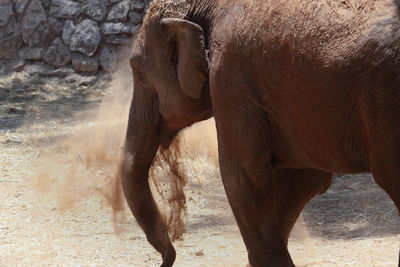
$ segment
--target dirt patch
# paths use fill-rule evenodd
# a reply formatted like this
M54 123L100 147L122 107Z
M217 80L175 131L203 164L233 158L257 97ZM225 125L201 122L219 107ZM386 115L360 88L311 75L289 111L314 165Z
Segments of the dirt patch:
M0 266L47 266L62 265L68 266L85 265L108 266L157 266L161 262L159 256L148 243L144 235L125 206L115 179L115 169L124 132L132 83L127 72L120 72L121 79L101 79L91 86L82 87L65 84L62 79L31 76L22 73L0 78ZM290 239L289 248L297 266L396 266L399 246L398 214L393 204L383 191L375 185L370 175L337 176L328 192L312 200L306 208ZM224 192L216 162L216 145L214 124L211 120L187 130L184 139L184 154L176 164L187 175L178 186L184 186L187 216L179 216L182 220L173 224L185 223L186 231L182 240L176 241L177 257L176 266L245 266L247 255ZM176 208L181 210L180 215L186 215L181 202ZM172 213L165 209L165 214L177 214L172 205ZM106 88L122 89L111 91Z

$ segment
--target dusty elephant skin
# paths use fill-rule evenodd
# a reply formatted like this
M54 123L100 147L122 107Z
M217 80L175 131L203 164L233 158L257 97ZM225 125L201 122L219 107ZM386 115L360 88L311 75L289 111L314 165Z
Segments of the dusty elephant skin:
M170 240L167 227L163 221L149 189L148 172L159 145L167 149L176 133L196 122L214 116L217 128L220 168L225 189L248 252L251 266L294 266L287 248L288 237L295 221L308 201L316 195L325 192L331 182L332 173L348 173L371 172L377 182L400 208L400 57L400 17L398 2L393 0L369 1L303 0L245 1L214 0L177 2L155 0L150 7L132 51L131 60L135 86L129 119L121 177L125 195L132 212L154 248L162 254L163 266L171 266L175 259L175 250Z

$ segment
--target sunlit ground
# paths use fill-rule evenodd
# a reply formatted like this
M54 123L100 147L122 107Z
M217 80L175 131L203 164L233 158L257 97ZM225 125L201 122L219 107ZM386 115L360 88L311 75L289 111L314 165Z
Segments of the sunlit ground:
M59 78L39 78L17 73L0 79L0 266L78 266L158 266L161 258L147 242L144 235L125 206L119 214L114 214L109 199L116 195L114 175L126 121L126 112L132 85L128 72L121 71L110 81L100 79L94 86L80 87L65 84ZM289 249L297 266L397 266L399 243L399 219L395 207L383 191L375 185L370 175L337 177L327 193L315 199L308 205L296 226L289 243ZM186 233L183 241L176 241L177 257L176 266L245 266L247 262L246 251L226 199L218 170L215 164L215 136L212 120L187 133L186 158L182 160L188 173L189 180L185 189L187 204ZM205 133L205 138L198 133Z

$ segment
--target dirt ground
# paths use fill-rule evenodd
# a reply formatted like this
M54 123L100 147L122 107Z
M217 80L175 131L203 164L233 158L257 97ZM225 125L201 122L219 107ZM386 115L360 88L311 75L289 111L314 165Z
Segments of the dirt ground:
M62 78L46 78L21 72L0 78L0 266L158 266L161 262L159 256L149 244L126 207L118 213L114 212L109 200L115 196L113 175L126 121L126 113L131 87L131 80L126 72L117 73L113 78L102 77L94 85L84 86L66 84ZM374 184L372 177L368 174L336 177L329 191L311 201L297 223L289 243L289 249L297 266L397 266L399 243L399 217L394 205L382 190ZM174 242L177 252L176 266L245 266L247 262L246 252L224 192L218 170L212 159L212 150L204 153L197 149L191 150L189 141L187 150L193 154L184 162L188 167L188 183L185 189L187 204L186 231L183 240ZM212 147L216 144L211 133L202 144L202 132L208 132L213 123L209 121L192 130L197 139L197 148Z

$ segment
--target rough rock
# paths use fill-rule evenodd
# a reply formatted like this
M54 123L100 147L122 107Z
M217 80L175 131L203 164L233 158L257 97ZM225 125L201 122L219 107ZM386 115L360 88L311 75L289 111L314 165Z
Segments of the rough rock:
M25 63L23 59L16 59L11 62L9 66L9 70L13 71L20 72L24 69L25 65Z
M114 51L111 47L105 46L104 46L100 52L99 59L100 66L101 66L103 70L108 71L109 71L113 70L116 66L116 56Z
M142 23L144 17L144 13L142 13L135 11L131 11L129 14L130 21L133 25L137 25Z
M45 69L38 73L40 77L53 77L64 78L69 75L70 75L75 72L74 71L71 67L61 67L63 68L53 69Z
M68 83L74 83L80 80L82 77L81 75L74 73L70 75L65 78L65 82Z
M19 48L21 44L20 31L17 22L16 24L16 19L12 9L12 2L9 0L4 0L0 6L0 59L12 59L16 57Z
M49 26L47 20L47 16L43 7L39 0L32 0L27 7L21 20L21 33L23 41L31 47L35 45L39 44L43 42L47 39L49 31Z
M46 9L44 10L48 10L50 5L50 1L52 0L41 0L42 6Z
M106 17L107 13L108 1L100 0L88 0L86 4L83 9L85 14L86 14L92 18L97 21L104 21L104 20Z
M142 25L137 25L133 27L132 26L131 31L132 35L135 36L140 32L141 26Z
M63 26L57 19L50 17L48 20L49 28L49 32L47 40L48 43L50 43L62 32L63 28Z
M15 10L18 16L21 17L24 13L27 6L30 2L30 0L14 0Z
M52 0L50 5L50 9L49 14L57 18L68 19L73 19L78 17L81 12L81 7L80 3L68 0Z
M145 7L145 3L144 1L134 0L131 3L131 10L142 11L143 11L143 10Z
M8 107L7 109L6 107L5 113L10 114L17 114L21 115L26 114L26 110L22 109L24 108L18 107Z
M129 35L125 34L122 34L118 35L110 35L106 36L105 41L107 44L111 44L121 46L131 46L133 43L133 37Z
M48 67L44 66L44 64L42 63L34 63L36 64L26 65L25 64L24 71L27 73L31 76L47 71L49 71Z
M8 61L6 60L1 60L0 58L0 75L3 74L7 73L8 71L8 67L7 69L8 65L7 66Z
M97 77L95 76L82 76L82 77L78 82L79 85L83 86L87 86L92 85L97 81Z
M9 22L9 21L13 16L12 2L10 1L9 0L7 4L5 1L5 4L0 4L0 27L2 27L6 26Z
M9 60L0 60L0 74L11 72L11 71L16 72L20 72L24 69L25 63L23 59L15 58L17 59Z
M82 56L77 55L72 57L72 64L75 69L81 72L97 72L97 71L99 67L99 63L97 59L98 58L90 58Z
M101 36L96 22L89 19L87 19L78 24L73 34L71 39L70 46L71 51L80 52L88 56L92 56L96 51L101 40Z
M39 61L37 60L42 60L43 52L44 52L43 48L37 48L23 47L19 52L18 54L20 58L27 60L34 60Z
M43 56L44 61L51 66L60 67L67 65L71 60L71 56L69 51L67 47L63 44L60 38L56 38L52 43Z
M74 21L69 20L65 22L62 35L62 38L65 44L69 45L73 34L76 28L76 27L73 22Z
M113 6L108 14L107 20L110 21L126 20L130 7L130 0L122 0L124 1L120 2Z
M23 62L28 63L34 61L50 68L49 64L58 68L66 64L73 70L72 60L75 68L81 71L93 71L101 69L112 71L116 64L116 54L120 54L122 50L130 48L140 28L145 11L149 4L150 0L0 0L0 68L2 72L19 70L24 67ZM47 72L40 72L44 75L51 75ZM79 58L74 58L75 54L79 54ZM129 52L121 53L128 56ZM18 63L14 69L14 62Z
M131 33L131 27L129 24L125 23L120 23L120 22L118 23L103 23L100 28L101 28L102 33L106 35L111 35L125 33Z
M81 86L88 86L93 84L97 81L97 77L95 76L85 76L74 73L65 78L65 82L68 83L75 83Z

